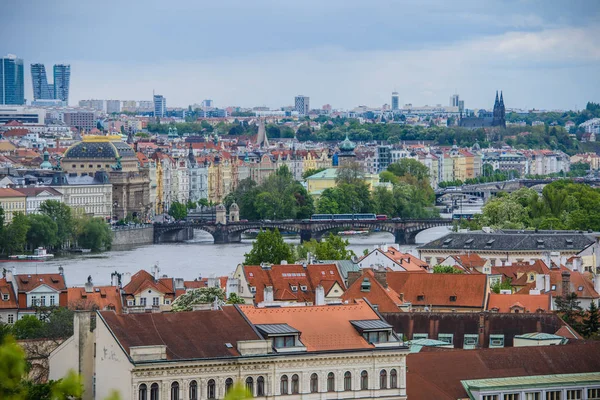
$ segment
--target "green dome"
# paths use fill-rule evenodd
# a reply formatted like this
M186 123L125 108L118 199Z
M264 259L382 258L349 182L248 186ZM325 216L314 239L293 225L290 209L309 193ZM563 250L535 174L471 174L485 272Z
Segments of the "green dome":
M347 133L344 141L340 143L339 147L340 151L345 152L353 152L356 146L353 142L349 140Z
M46 149L43 154L43 159L44 161L40 164L40 168L43 169L52 169L52 165L49 161L49 153Z

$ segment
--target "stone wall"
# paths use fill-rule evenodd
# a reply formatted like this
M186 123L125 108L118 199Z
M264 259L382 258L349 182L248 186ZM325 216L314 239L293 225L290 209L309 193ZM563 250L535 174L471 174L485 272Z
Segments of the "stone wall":
M135 246L153 244L154 227L151 225L146 226L137 228L130 227L113 230L112 250L124 250Z

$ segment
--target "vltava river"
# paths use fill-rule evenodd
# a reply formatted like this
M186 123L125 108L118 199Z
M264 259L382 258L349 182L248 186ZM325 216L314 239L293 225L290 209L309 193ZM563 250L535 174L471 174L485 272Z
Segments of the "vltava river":
M195 231L195 240L183 243L150 245L122 251L112 251L100 254L91 254L57 258L46 262L11 262L1 263L0 267L16 269L17 274L57 272L60 265L64 268L67 287L82 286L90 275L95 285L110 285L110 274L115 271L132 274L141 269L151 270L153 265L158 264L161 274L191 280L198 277L223 276L232 273L238 264L244 261L244 256L251 248L252 239L243 239L241 243L221 245L213 245L211 236L201 231ZM354 236L348 237L350 244L349 248L359 255L366 249L372 249L376 245L394 243L393 234L379 232L363 236ZM422 232L416 237L417 245L436 239L449 232L449 227L436 227ZM401 246L401 250L406 252L411 251L416 256L415 245ZM285 241L298 243L300 238L290 238Z

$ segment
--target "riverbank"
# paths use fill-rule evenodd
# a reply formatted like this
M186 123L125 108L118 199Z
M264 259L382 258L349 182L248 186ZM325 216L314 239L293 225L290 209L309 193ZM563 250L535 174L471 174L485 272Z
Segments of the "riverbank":
M113 250L101 253L73 254L62 256L50 261L27 263L12 262L2 263L3 268L15 268L18 274L39 273L57 273L60 266L64 270L67 287L82 286L90 275L95 285L110 285L110 274L115 271L127 274L133 274L141 269L149 270L154 264L160 267L160 274L190 280L200 277L228 275L234 271L238 264L243 262L245 253L249 252L252 246L252 239L244 239L239 243L214 245L211 235L196 230L195 239L188 242L144 245L123 250ZM388 233L379 232L368 234L348 237L349 243L348 248L360 256L365 249L370 250L377 245L394 243L394 236ZM415 249L418 245L438 238L449 232L448 227L437 227L421 232L417 237L417 245L406 245L400 247L402 251L416 253ZM299 237L284 239L291 243L299 243Z

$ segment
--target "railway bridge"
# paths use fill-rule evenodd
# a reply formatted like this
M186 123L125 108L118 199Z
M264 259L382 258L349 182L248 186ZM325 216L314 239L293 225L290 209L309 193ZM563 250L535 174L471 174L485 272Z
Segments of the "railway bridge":
M154 243L173 242L193 238L193 230L202 230L212 235L215 244L235 243L241 241L242 232L252 229L278 229L282 231L296 232L300 237L302 241L308 241L312 239L320 240L323 235L334 229L363 229L384 231L394 234L395 243L402 244L414 244L416 236L419 232L433 227L444 226L451 226L453 221L449 219L401 219L379 220L347 220L315 221L302 220L230 222L225 224L202 221L187 221L179 223L163 224L154 224Z

